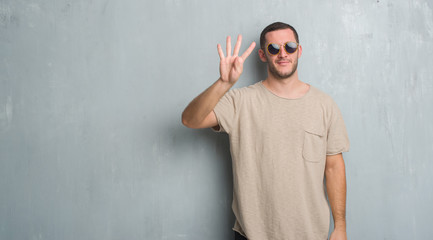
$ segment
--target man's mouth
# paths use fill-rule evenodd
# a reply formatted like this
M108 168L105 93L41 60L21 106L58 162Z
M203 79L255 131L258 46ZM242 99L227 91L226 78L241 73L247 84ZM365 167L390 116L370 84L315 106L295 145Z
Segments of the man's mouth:
M290 63L290 61L288 60L281 60L277 61L277 64L282 65L286 65Z

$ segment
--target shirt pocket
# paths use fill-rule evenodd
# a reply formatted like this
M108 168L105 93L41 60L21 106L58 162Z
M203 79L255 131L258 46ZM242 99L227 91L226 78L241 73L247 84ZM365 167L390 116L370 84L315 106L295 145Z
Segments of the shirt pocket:
M304 130L304 137L303 148L302 152L304 160L308 162L312 162L317 163L323 161L326 157L326 144L324 131L309 129L311 130Z

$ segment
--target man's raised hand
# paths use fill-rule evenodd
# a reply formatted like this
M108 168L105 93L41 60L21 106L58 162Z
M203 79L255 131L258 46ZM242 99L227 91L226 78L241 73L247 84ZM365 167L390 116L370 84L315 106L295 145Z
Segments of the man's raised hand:
M226 51L227 55L225 56L220 44L217 45L218 52L220 57L220 79L224 82L228 83L233 84L237 81L242 73L243 69L243 63L251 53L255 47L255 42L252 42L246 51L240 56L238 56L241 45L242 35L238 35L237 41L234 48L233 55L231 53L231 38L232 37L228 36L226 42Z

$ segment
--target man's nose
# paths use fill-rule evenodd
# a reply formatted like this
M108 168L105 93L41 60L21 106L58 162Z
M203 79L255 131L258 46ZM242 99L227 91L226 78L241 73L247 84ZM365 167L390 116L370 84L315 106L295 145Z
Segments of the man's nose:
M278 55L278 57L283 58L287 56L288 55L284 48L285 47L282 47L279 52Z

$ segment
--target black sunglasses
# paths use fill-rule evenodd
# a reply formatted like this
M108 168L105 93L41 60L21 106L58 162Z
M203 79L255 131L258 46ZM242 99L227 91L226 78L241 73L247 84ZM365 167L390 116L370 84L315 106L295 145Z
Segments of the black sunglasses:
M298 43L294 42L287 42L284 44L284 48L287 53L290 54L295 53L298 48ZM277 55L280 53L281 45L279 45L275 43L270 43L269 45L268 43L267 49L268 53L272 55Z

